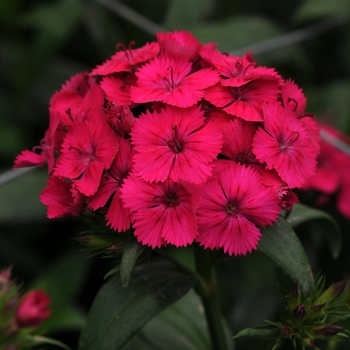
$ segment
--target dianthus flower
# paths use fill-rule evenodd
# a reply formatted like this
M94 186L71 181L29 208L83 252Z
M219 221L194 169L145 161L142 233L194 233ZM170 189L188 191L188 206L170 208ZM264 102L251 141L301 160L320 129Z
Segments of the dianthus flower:
M264 120L265 118L264 127L259 128L253 140L253 152L258 160L267 164L266 169L275 169L281 178L291 187L301 187L307 177L313 176L315 169L317 152L312 146L312 141L307 131L303 125L292 112L283 110L279 103L271 103L263 105Z
M321 150L317 159L318 163L315 174L313 177L307 179L302 189L305 190L316 190L324 194L323 201L328 198L331 194L337 193L337 207L340 213L346 217L350 218L350 156L338 148L322 139L320 143ZM323 130L328 136L333 138L346 145L350 145L350 139L335 128L328 125L322 125ZM318 202L322 202L319 199Z
M211 122L205 123L204 112L198 107L193 107L185 109L168 106L160 113L153 113L148 112L135 121L135 125L131 134L133 144L137 153L134 155L135 171L146 181L164 181L169 178L174 181L182 180L197 184L205 182L207 178L211 175L211 162L216 158L220 151L222 143L222 136L216 124Z
M105 216L107 220L107 225L110 225L114 229L120 232L129 229L131 222L129 216L129 210L124 204L120 197L121 193L121 187L125 179L128 175L132 168L132 161L133 151L130 144L130 141L118 136L119 144L119 149L115 158L110 168L102 177L101 183L96 193L90 198L88 207L94 210L96 210L106 205L107 201L112 197L109 207Z
M133 173L124 181L121 191L121 196L125 203L125 206L130 209L136 236L139 241L152 247L160 247L169 243L177 246L185 246L192 243L198 234L197 228L196 213L197 197L194 189L187 185L169 180L162 182L156 182L150 183L144 181Z
M91 196L97 191L103 170L108 170L113 161L118 149L118 139L103 116L97 113L94 117L84 122L76 122L71 128L63 142L61 155L57 161L54 173L57 176L71 179L79 191L86 196Z
M120 72L126 72L131 71L133 67L137 65L147 61L151 58L157 55L159 51L159 44L156 42L148 43L141 48L136 49L132 49L132 46L136 43L131 42L128 47L121 43L116 46L123 49L114 54L109 60L93 69L90 75L100 75L102 76Z
M138 79L137 86L131 86L131 101L138 103L143 103L157 101L163 102L170 105L180 107L191 107L201 100L204 95L204 89L214 85L219 81L219 76L217 72L210 68L204 68L195 72L191 73L192 65L188 60L181 57L162 56L155 58L141 68L136 74Z
M200 203L197 210L199 233L197 241L206 248L223 248L225 252L231 255L243 255L255 249L260 238L261 234L259 229L256 225L263 226L270 225L277 220L280 210L276 196L269 188L265 187L261 181L259 174L253 169L236 163L232 163L224 168L204 185L200 188L201 196Z
M122 49L105 62L88 72L80 73L68 80L50 100L50 125L39 147L22 152L15 161L15 167L48 164L50 179L40 198L48 208L47 215L51 218L88 213L88 209L105 218L105 224L117 232L131 230L139 242L154 248L168 245L185 246L197 241L205 248L222 249L230 255L241 255L256 249L261 234L260 227L274 224L281 209L288 210L299 200L292 189L302 186L306 179L313 175L319 150L319 128L312 113L306 113L306 99L299 87L291 80L286 81L272 68L260 67L249 52L242 57L220 53L213 43L204 45L186 30L156 34L157 41L137 49L119 44Z

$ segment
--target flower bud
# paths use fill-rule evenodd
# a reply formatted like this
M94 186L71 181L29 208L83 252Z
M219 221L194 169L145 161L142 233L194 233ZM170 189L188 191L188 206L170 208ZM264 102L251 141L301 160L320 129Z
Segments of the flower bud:
M26 294L20 301L16 311L15 318L16 323L21 327L35 327L42 323L44 320L50 316L51 312L48 308L50 302L50 298L41 290L32 290Z
M332 301L338 297L343 293L345 286L349 279L350 278L347 278L340 281L334 283L325 291L322 294L318 299L316 303L319 304L323 304Z
M289 296L289 302L288 300L289 308L290 310L294 310L300 303L301 299L301 292L298 286L298 284L295 284L295 285L291 291L290 295Z
M321 326L315 327L312 331L312 332L314 335L323 337L334 336L336 335L344 330L344 328L332 325L323 325L325 326Z
M304 304L299 304L301 305L296 306L293 311L293 313L292 311L294 317L299 319L304 317L306 314L306 310Z
M285 338L289 338L292 334L292 329L290 327L286 326L285 325L282 329L281 327L280 335Z

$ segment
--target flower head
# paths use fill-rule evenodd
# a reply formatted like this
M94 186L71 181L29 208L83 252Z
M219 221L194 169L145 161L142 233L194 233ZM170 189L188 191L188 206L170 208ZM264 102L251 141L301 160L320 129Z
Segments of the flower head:
M204 112L198 107L193 107L184 109L167 106L161 113L153 113L148 112L135 121L134 127L131 133L132 140L136 153L134 157L134 167L136 172L146 181L164 181L169 178L174 181L182 180L197 184L205 182L207 178L211 175L212 161L216 158L220 151L222 143L222 137L219 128L215 123L209 122L205 123Z
M280 210L276 196L269 188L265 187L261 181L259 174L253 169L236 163L232 163L224 167L220 168L220 172L200 188L201 198L197 211L199 235L196 240L207 249L222 248L230 255L244 255L256 248L261 235L259 228L257 226L271 225L277 218Z
M35 327L42 323L46 319L51 315L51 311L49 309L50 299L46 293L41 290L32 290L24 295L20 301L17 309L15 318L17 324L21 327Z

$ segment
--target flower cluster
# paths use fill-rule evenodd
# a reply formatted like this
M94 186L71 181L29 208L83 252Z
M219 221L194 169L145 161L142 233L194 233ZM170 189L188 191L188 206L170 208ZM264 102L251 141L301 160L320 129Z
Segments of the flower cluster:
M274 224L282 209L289 209L298 200L292 189L303 185L305 180L314 174L318 151L319 130L313 115L305 113L306 100L301 90L293 81L283 79L274 69L258 66L250 53L241 57L220 53L214 44L203 44L185 30L158 34L156 41L137 49L119 44L120 49L108 60L91 71L74 75L50 100L50 124L40 145L32 151L26 149L16 158L15 167L48 164L49 172L48 184L41 195L41 201L48 206L48 218L76 215L87 209L104 212L108 227L120 232L133 228L137 240L153 248L167 245L184 246L197 242L205 248L215 249L222 248L230 255L246 254L256 248L261 235L259 227Z
M350 155L344 150L339 149L331 143L335 143L342 144L348 148L350 147L350 139L338 130L328 125L322 125L324 137L328 139L332 138L331 142L321 139L320 144L321 150L317 159L318 163L315 175L312 177L307 179L302 189L305 190L315 190L319 192L319 194L316 199L316 204L320 206L324 205L330 200L330 196L336 193L337 197L337 207L340 213L350 219Z
M32 289L22 296L19 289L18 284L13 281L11 277L11 268L0 271L0 349L18 349L27 348L34 336L35 328L42 324L51 314L51 310L49 309L50 299L45 292L39 289Z

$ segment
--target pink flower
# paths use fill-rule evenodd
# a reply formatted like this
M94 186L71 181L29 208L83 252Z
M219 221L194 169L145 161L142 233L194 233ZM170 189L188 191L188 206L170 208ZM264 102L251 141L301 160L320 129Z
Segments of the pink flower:
M289 111L284 111L279 103L271 103L263 105L264 119L265 119L264 128L259 128L253 140L253 152L258 160L267 164L266 169L275 169L283 181L284 181L291 187L301 187L307 178L312 176L315 172L317 151L312 146L312 141L307 131L301 122L296 118L295 114Z
M270 225L277 220L280 210L277 199L273 191L263 185L258 174L254 169L235 163L231 163L225 167L220 167L220 173L218 173L200 188L201 198L197 211L199 235L196 240L205 248L215 249L221 248L230 255L244 255L256 248L261 235L259 228L255 225L263 226Z
M203 46L199 53L203 58L219 71L220 74L224 77L221 81L224 86L232 86L239 87L253 80L267 76L273 76L279 79L281 78L274 69L258 66L253 58L251 53L249 52L242 57L224 54L215 49L214 44L208 44Z
M142 47L137 49L131 49L135 42L131 42L127 48L122 44L118 44L117 48L121 46L122 50L115 53L111 58L101 65L99 65L91 71L90 75L107 75L120 72L127 72L132 70L135 65L145 62L150 59L156 56L159 52L159 44L155 42L151 43L148 43Z
M87 196L91 196L97 191L103 171L109 169L116 155L119 146L117 137L113 131L109 126L102 112L94 114L92 118L84 122L77 122L73 124L62 145L62 152L57 162L55 169L55 175L71 179L78 190L83 194Z
M255 160L255 156L252 152L252 141L258 127L258 123L247 122L247 121L238 118L233 121L231 121L227 124L223 130L224 144L222 150L222 154L230 159L242 164L247 164L251 163Z
M185 109L167 106L160 114L147 112L136 120L131 134L136 153L134 157L134 170L146 181L166 181L168 178L176 182L182 180L197 184L204 182L211 174L211 163L216 157L220 151L222 143L222 136L219 128L217 124L211 122L205 123L204 112L198 107L193 107Z
M313 189L321 192L328 196L338 191L337 200L337 207L340 213L346 217L350 218L350 156L336 147L322 139L320 140L321 150L317 159L318 163L314 177L308 178L302 189L307 190ZM328 125L323 125L323 132L327 133L328 137L332 137L339 142L343 142L346 144L350 144L350 139L338 130Z
M40 196L40 201L48 207L47 212L47 218L60 218L68 216L75 216L79 214L85 202L85 197L70 183L60 178L53 176L51 176L48 181L48 185L42 192Z
M239 87L233 86L225 86L221 83L214 86L209 87L205 92L204 98L217 107L221 107L225 111L230 114L248 121L264 121L262 110L262 103L277 101L278 95L280 91L280 87L278 79L272 76L264 79L256 79Z
M198 53L202 45L192 34L186 31L176 31L166 33L160 32L156 34L157 39L160 45L160 49L161 53L166 55L171 56L175 55L183 57L190 61L194 62L198 57Z
M130 212L128 208L126 208L120 196L121 194L120 190L125 178L127 177L132 168L132 157L134 153L130 145L130 141L118 136L119 142L119 149L110 169L106 172L104 174L102 178L101 183L97 191L89 200L89 208L96 210L106 205L107 201L112 197L106 214L107 224L117 231L125 231L130 228L131 222L129 216Z
M39 325L52 314L49 309L50 299L42 290L32 290L24 295L20 301L16 311L15 318L17 324L21 327L35 327Z
M170 105L184 108L194 106L204 95L204 89L215 84L220 80L217 72L210 68L204 68L191 74L192 63L181 57L174 58L166 56L161 56L155 58L144 65L136 74L138 79L137 86L131 86L131 100L136 103L143 103L157 101L163 102Z
M197 235L196 209L198 198L195 192L195 188L168 180L164 182L150 183L145 182L139 177L132 173L124 182L121 191L121 197L124 201L126 207L130 208L135 231L135 235L139 241L154 248L163 246L168 243L173 244L178 247L191 244Z

